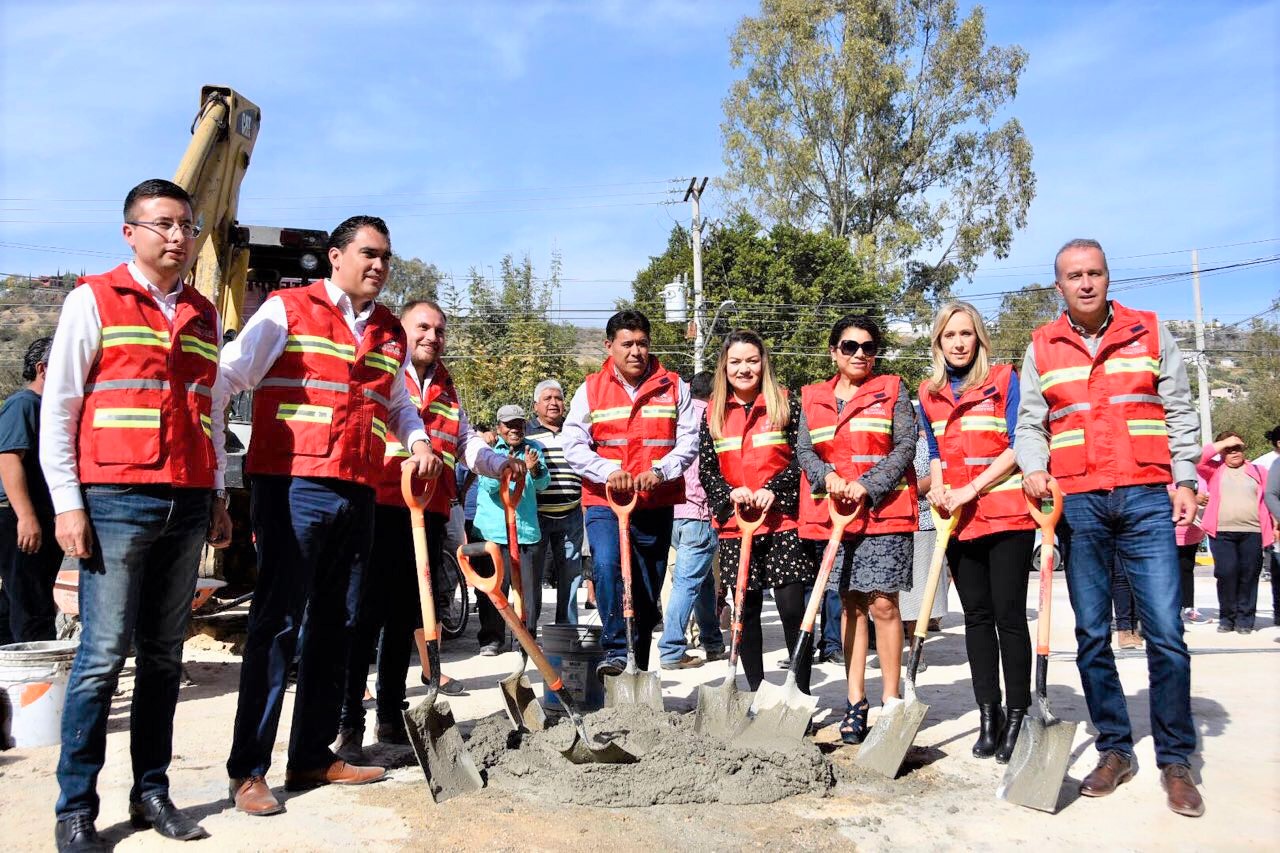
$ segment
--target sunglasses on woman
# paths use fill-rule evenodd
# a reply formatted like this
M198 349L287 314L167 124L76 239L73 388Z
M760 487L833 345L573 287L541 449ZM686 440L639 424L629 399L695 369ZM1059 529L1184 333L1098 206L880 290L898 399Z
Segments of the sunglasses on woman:
M847 357L852 357L860 351L867 357L875 357L879 348L874 341L860 342L848 339L840 341L837 348L840 353Z

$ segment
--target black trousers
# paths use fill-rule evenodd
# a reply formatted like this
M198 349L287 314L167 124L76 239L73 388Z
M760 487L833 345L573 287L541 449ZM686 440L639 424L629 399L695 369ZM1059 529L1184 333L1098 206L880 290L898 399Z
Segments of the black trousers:
M751 691L757 690L763 678L763 646L761 622L763 595L762 590L749 588L744 592L742 636L740 640L739 657ZM793 652L798 641L806 603L806 583L796 582L773 588L774 599L782 622L787 650ZM796 662L796 684L806 695L810 690L812 647L810 643L810 650L804 659Z
M1214 562L1214 575L1216 579L1220 613L1219 618L1220 624L1236 628L1253 629L1255 625L1256 607L1262 556L1261 534L1252 532L1220 531L1209 540Z
M6 600L8 613L6 623L0 626L0 639L5 643L46 641L54 639L56 609L53 598L53 589L64 553L54 537L55 520L52 516L39 519L42 535L41 547L35 554L26 554L19 549L17 541L17 517L12 507L0 507L0 579L3 583L3 590L0 594Z
M1180 575L1181 607L1186 608L1194 608L1194 580L1195 558L1199 545L1195 544L1177 546Z
M356 604L347 664L340 728L364 729L363 699L370 662L377 658L376 702L378 722L397 721L405 707L406 680L413 647L413 633L422 623L410 514L407 507L377 505L374 510L374 535L370 562L363 572L352 574L350 593ZM445 607L439 575L446 520L443 515L429 512L425 514L428 561L432 576L433 595L438 615Z
M1001 702L1000 673L1003 669L1008 708L1026 709L1030 704L1031 646L1026 614L1026 600L1034 539L1034 531L1012 531L992 534L967 541L952 541L947 550L948 560L965 615L965 636L975 698L979 704L997 704Z

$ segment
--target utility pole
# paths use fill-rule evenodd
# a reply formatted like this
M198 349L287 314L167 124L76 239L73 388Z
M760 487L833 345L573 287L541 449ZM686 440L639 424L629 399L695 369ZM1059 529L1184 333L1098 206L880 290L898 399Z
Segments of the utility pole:
M1195 312L1195 330L1196 362L1201 430L1201 440L1204 444L1213 440L1211 409L1211 400L1207 367L1207 356L1205 350L1205 339L1198 262L1198 253L1196 249L1191 249L1191 264Z
M695 177L690 180L684 199L691 202L692 208L691 234L693 263L693 313L695 328L694 357L694 373L701 372L704 368L704 359L708 333L703 293L701 241L700 199L709 179L704 176L699 184L699 178Z

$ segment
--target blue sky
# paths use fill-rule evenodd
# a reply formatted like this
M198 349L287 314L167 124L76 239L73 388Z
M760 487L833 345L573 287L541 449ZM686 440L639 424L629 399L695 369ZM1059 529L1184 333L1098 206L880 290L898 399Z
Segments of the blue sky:
M541 272L554 249L564 258L564 315L579 322L602 316L652 254L661 252L674 219L687 222L688 206L662 204L681 176L721 174L720 104L737 72L728 65L728 37L753 2L503 2L439 3L226 2L204 3L0 1L0 273L107 267L125 250L118 234L118 200L140 178L171 175L188 141L202 83L230 84L262 107L263 127L242 192L241 223L329 228L353 212L385 216L398 254L423 258L460 278L473 266L486 271L507 252L530 255ZM1028 222L1005 261L987 260L961 294L986 294L1049 279L1053 252L1069 236L1095 236L1107 247L1115 278L1186 270L1191 247L1203 247L1202 267L1280 254L1280 50L1280 3L995 3L986 4L989 39L1024 46L1032 57L1011 113L1022 121L1034 147L1038 189ZM1205 314L1231 323L1263 310L1280 291L1280 265L1204 278ZM1126 292L1125 301L1177 320L1192 316L1191 286L1183 281ZM709 191L703 210L713 220L724 208Z

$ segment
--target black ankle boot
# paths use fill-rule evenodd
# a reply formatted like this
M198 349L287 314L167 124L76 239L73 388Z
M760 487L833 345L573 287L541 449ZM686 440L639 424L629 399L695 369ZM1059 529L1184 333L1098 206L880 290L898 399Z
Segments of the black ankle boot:
M1012 756L1019 734L1022 723L1026 713L1026 709L1020 709L1008 708L1006 714L1006 721L999 748L994 756L998 764L1007 764Z
M993 756L998 749L1004 722L1004 716L1002 707L999 703L979 705L980 719L979 736L972 749L973 756L980 758L988 758Z

